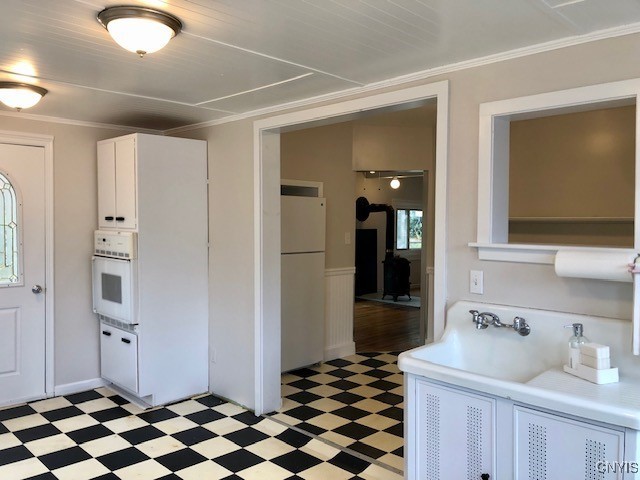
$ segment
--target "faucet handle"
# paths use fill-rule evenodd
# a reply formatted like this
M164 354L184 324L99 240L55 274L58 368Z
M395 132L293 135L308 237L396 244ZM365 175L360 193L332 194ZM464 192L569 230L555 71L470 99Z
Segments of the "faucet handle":
M473 315L473 320L475 321L479 314L479 311L477 310L469 310L469 313Z
M513 329L517 332L522 336L528 336L531 330L529 325L527 324L525 319L521 317L517 316L516 316L513 321Z

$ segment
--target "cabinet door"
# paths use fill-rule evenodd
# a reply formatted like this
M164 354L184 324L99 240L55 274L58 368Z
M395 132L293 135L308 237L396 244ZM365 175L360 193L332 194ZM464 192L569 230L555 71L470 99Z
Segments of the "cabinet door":
M427 383L419 380L416 384L417 392L417 451L416 479L443 480L453 479L480 480L482 474L488 474L493 478L494 462L495 416L495 403L493 399Z
M621 468L616 468L616 462L622 462L624 449L624 432L572 420L566 418L516 406L514 410L515 467L517 480L565 480L570 479L603 480L623 479Z
M137 335L107 325L101 324L101 376L117 385L126 389L134 393L138 393L138 370Z
M115 146L113 142L99 144L97 148L97 167L98 189L98 222L99 228L111 228L115 226L116 208L115 148Z
M134 229L137 227L136 208L136 195L135 138L129 138L115 142L115 192L116 214L116 227L123 229Z

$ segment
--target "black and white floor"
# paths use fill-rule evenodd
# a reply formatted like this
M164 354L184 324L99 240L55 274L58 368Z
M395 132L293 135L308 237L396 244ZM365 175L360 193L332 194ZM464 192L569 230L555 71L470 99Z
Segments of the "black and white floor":
M304 431L347 451L388 467L398 473L402 473L403 463L403 376L397 366L397 352L389 353L361 353L346 358L330 361L314 367L299 370L283 375L283 407L273 418Z
M388 384L398 380L390 355L380 367L376 361L378 354L367 354L318 366L315 374L298 371L305 376L287 375L290 380L283 388L288 391L283 413L260 418L240 407L208 395L149 411L143 411L107 389L100 389L0 410L0 479L5 480L131 480L200 480L231 479L257 480L314 479L351 480L402 480L395 457L402 458L401 403L397 403L397 390ZM284 425L282 415L287 415L294 426Z

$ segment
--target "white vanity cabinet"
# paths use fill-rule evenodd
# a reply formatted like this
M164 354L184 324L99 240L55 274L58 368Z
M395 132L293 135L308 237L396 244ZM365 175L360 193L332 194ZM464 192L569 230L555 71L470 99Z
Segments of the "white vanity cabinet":
M407 373L405 379L405 453L405 478L409 480L447 480L451 479L480 480L626 480L639 478L637 464L624 462L636 462L638 432L625 428L598 423L551 412L490 395L431 380Z
M417 381L415 385L416 411L416 420L415 442L418 447L416 451L415 479L424 479L457 478L464 479L481 479L482 474L493 476L493 466L495 427L495 401L491 398L457 390L424 381Z
M137 226L136 158L136 135L131 135L123 137L98 142L97 152L98 196L98 223L100 229L114 229L134 230Z
M613 466L617 462L622 465L624 450L624 431L591 424L515 405L513 409L514 429L514 438L515 480L539 479L554 480L577 479L598 480L623 479L622 472L607 467L607 461Z

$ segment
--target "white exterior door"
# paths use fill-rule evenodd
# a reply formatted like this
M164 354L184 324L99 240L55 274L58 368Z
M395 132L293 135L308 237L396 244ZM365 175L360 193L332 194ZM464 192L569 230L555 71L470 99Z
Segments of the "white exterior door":
M0 368L0 405L45 397L45 202L44 147L0 144Z

